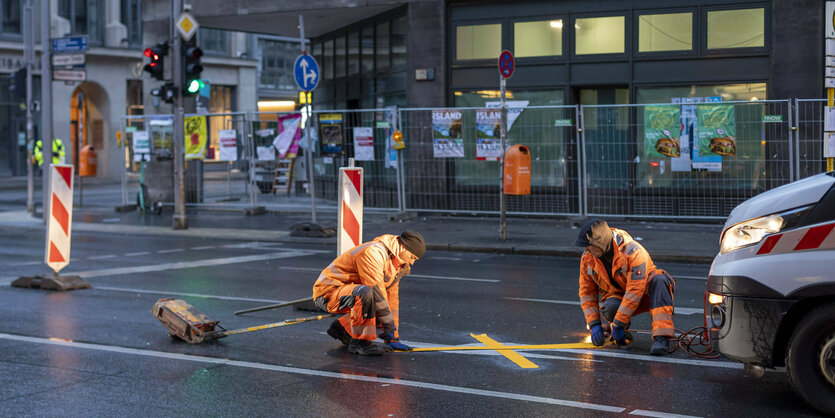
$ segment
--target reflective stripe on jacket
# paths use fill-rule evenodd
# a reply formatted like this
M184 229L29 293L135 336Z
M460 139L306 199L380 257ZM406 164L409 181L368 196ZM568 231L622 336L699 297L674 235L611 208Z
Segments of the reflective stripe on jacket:
M382 235L369 242L362 244L347 251L338 257L321 272L313 287L313 298L323 297L327 298L336 288L348 284L361 284L370 287L374 294L376 315L384 330L394 333L395 338L399 338L399 275L401 268L405 269L409 266L402 263L400 258L405 249L399 242L397 235Z
M625 231L610 227L613 233L613 251L612 272L607 272L602 261L588 252L584 252L581 259L579 282L579 295L581 304L587 323L590 327L600 323L599 298L606 299L614 297L622 300L613 322L617 326L627 327L633 314L638 307L647 289L647 278L652 276L656 271L663 272L655 267L648 252Z

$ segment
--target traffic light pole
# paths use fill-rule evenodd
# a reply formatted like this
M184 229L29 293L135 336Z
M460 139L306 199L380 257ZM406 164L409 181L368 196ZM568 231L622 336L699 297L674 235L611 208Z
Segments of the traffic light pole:
M26 147L27 151L26 155L27 165L27 212L31 214L35 214L34 191L34 171L32 161L32 157L34 149L34 136L32 106L32 74L34 67L35 60L34 53L34 21L32 0L25 0L24 11L24 61L26 69Z
M182 12L182 0L172 0L172 14L171 33L173 37L173 51L170 55L172 59L172 67L173 83L176 88L176 94L173 125L174 125L174 180L175 194L174 199L175 207L173 219L173 230L187 229L187 220L185 210L184 165L184 113L182 84L183 86L183 65L181 52L182 42L181 37L174 28L174 23Z

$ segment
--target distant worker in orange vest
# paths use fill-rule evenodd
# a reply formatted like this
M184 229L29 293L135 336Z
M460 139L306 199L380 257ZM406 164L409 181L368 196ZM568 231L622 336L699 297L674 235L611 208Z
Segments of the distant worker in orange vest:
M627 331L633 316L647 311L651 313L653 343L650 350L651 355L667 355L669 348L669 339L674 336L673 309L675 282L666 271L656 268L647 251L625 231L609 227L606 221L594 219L587 222L580 230L576 245L586 249L581 258L579 285L579 297L586 321L591 333L592 343L597 346L604 345L607 331L618 345L627 345Z
M372 342L379 336L385 343L385 351L409 351L413 348L399 342L399 282L403 276L408 275L414 262L424 255L426 249L425 242L420 233L407 230L398 235L383 235L349 250L339 256L322 271L313 287L314 302L319 309L327 312L345 314L332 323L327 333L347 346L349 352L361 355L382 355L384 350Z

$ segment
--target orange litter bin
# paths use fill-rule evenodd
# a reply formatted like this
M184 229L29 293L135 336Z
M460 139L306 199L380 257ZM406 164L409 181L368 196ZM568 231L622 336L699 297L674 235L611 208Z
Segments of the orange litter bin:
M82 149L79 155L79 163L78 172L79 176L96 176L97 170L97 155L94 149L91 145L85 145Z
M509 147L505 155L504 168L504 194L511 195L530 195L531 173L531 156L528 147L521 145L514 145Z

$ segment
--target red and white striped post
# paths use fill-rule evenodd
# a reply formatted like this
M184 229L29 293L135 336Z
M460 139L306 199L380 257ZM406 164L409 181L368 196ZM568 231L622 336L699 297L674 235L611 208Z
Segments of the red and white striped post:
M50 195L49 216L47 224L47 234L45 254L45 263L54 270L56 275L63 268L69 264L73 202L73 165L58 165L52 164L50 175Z
M362 197L363 193L363 168L354 166L352 157L349 167L340 168L339 181L339 193L338 225L337 248L337 255L340 255L361 243L362 237L363 203Z

